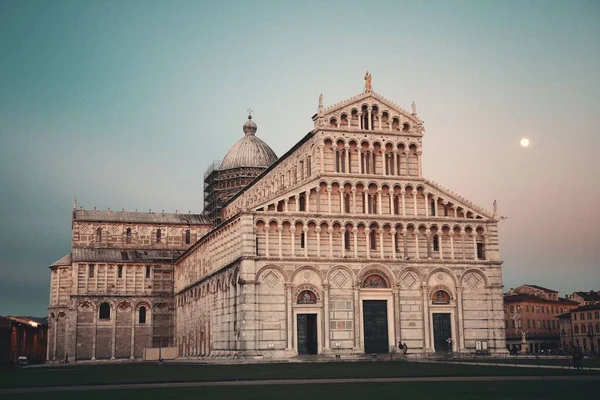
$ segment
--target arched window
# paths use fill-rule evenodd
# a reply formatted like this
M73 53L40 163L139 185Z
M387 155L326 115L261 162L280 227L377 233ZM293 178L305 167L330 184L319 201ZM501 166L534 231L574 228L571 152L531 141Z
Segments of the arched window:
M301 193L299 196L298 203L298 210L301 211L305 211L306 209L306 202L305 193Z
M97 242L101 242L102 240L102 228L100 227L98 227L96 231L96 240Z
M105 302L101 304L99 308L99 319L103 320L110 319L111 309L109 304Z
M145 324L146 322L146 308L143 306L139 308L138 324Z
M371 274L364 279L361 286L364 288L386 288L389 286L388 285L385 279L381 276L377 274Z
M434 235L433 238L433 251L439 251L439 237L438 235Z
M160 243L162 238L162 234L161 229L157 229L156 234L156 243Z
M185 233L185 242L186 244L190 244L191 240L191 234L189 229L187 229Z
M450 296L449 295L446 291L442 290L438 290L433 294L432 299L432 303L435 304L449 304L450 300Z
M436 213L435 200L432 200L430 204L431 214L431 216L436 216Z
M315 293L310 290L305 290L301 292L300 292L297 298L297 304L314 304L317 302L317 298Z
M300 236L300 240L301 248L305 248L306 242L306 232L302 231Z
M369 231L370 239L370 249L373 250L377 250L377 233L375 229L371 229L370 233Z
M126 243L129 244L131 243L131 235L132 231L131 228L127 228L126 231Z
M477 245L477 258L480 260L485 260L485 248L484 243L480 242L478 242Z
M350 195L349 193L345 193L344 196L344 212L349 213L350 213Z
M345 243L345 249L348 250L351 248L350 239L350 232L347 228L344 233Z

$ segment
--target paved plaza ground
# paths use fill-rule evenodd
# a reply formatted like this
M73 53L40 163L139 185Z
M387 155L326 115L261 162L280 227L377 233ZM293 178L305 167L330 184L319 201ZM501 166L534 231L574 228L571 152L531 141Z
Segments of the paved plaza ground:
M489 399L511 398L520 399L570 399L575 393L590 394L600 385L600 371L580 371L561 369L518 368L507 366L487 366L391 361L372 362L288 363L213 365L149 364L144 363L103 365L71 364L67 366L2 370L0 374L0 398L7 396L18 399L60 398L64 400L79 398L85 395L86 400L111 398L111 400L132 398L159 399L203 397L209 399L243 396L247 399L292 399L309 397L313 400L330 398L361 399L382 396L387 398L426 399L434 398Z

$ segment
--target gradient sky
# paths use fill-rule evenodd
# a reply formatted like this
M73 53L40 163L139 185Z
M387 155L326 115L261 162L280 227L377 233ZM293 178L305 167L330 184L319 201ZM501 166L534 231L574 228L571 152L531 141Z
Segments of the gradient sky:
M313 127L310 117L316 112L319 93L323 93L326 106L362 92L364 71L372 72L374 90L408 109L414 100L426 127L423 157L424 177L441 183L488 210L496 198L500 214L509 217L500 223L500 245L506 290L525 282L567 291L600 289L599 177L600 121L600 1L211 1L0 1L0 314L45 315L49 294L49 264L70 251L70 212L74 197L85 208L201 212L203 171L212 160L221 159L230 146L241 137L247 107L253 108L259 136L281 156ZM525 135L532 139L529 149L519 148L519 138Z

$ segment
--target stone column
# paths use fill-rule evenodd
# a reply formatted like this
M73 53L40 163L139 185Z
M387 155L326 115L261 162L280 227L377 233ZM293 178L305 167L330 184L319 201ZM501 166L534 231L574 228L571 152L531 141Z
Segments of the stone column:
M420 259L419 244L419 242L418 237L419 233L418 229L415 229L414 232L415 241L416 255L416 259Z
M428 259L432 259L431 248L431 232L428 228L427 230L426 228L425 235L427 246L427 257Z
M131 329L131 342L130 347L131 345L130 358L132 361L135 357L135 319L136 321L135 314L135 308L132 304L132 308Z
M371 211L369 209L368 196L368 192L367 188L364 188L363 191L363 203L364 213L367 214Z
M303 228L304 240L304 257L308 257L308 250L309 242L308 233L309 229L308 226L305 225Z
M361 318L360 314L359 293L359 287L356 283L353 290L354 304L354 350L361 350L360 335L360 330Z
M378 215L382 215L382 189L380 188L377 189L377 194L378 208L377 213Z
M324 311L324 332L325 330L324 339L324 350L326 351L330 349L330 323L329 300L329 292L330 284L323 284L324 300L324 305L323 303Z
M400 169L398 163L398 150L394 150L393 153L393 157L394 169L393 174L397 176L398 175L400 175Z
M305 208L307 213L310 212L310 197L311 189L307 189L305 192L306 196L306 200L305 204L306 206Z
M332 258L333 258L333 228L331 227L328 228L329 240L329 257Z
M91 359L92 361L96 359L95 354L96 356L96 347L97 327L97 321L99 314L99 309L95 307L94 308L93 331L92 342L92 357Z
M362 151L360 145L357 147L358 165L358 172L359 174L363 174L362 161Z
M278 250L279 256L281 259L282 255L282 232L283 228L280 224L277 228L278 236L278 245L279 249Z
M383 228L379 228L378 234L379 233L380 251L380 258L384 259L384 243L383 232Z
M403 244L403 248L404 258L408 257L407 238L408 230L405 228L404 227L401 233Z
M341 238L342 246L341 253L343 259L345 256L346 245L346 241L345 234L346 228L342 227L340 230L342 236Z
M270 226L267 224L264 229L265 231L265 256L268 257L269 257L269 236Z
M291 256L294 257L295 257L295 233L296 229L295 226L291 226L290 228L291 240Z
M324 157L324 147L322 146L319 147L320 161L320 165L319 165L321 173L323 173L325 172Z
M473 246L474 256L473 260L478 260L477 253L477 235L475 231L472 231Z
M417 190L413 188L413 199L414 203L413 206L414 212L414 216L417 216L418 214L417 197Z
M328 186L326 190L327 191L328 201L328 213L332 214L332 203L331 199L332 187L330 186Z
M373 130L371 124L372 107L369 106L367 109L368 113L367 126L367 130Z
M286 317L287 343L286 350L293 350L293 316L292 299L292 295L293 283L285 283L286 299Z
M382 124L381 117L382 116L378 115L378 129L381 130L382 130Z
M422 152L420 150L416 152L417 158L418 178L419 177L423 176L422 175L421 156Z
M352 202L351 213L356 214L357 212L356 207L357 209L356 202L356 188L354 187L351 188L352 198Z
M390 189L389 188L388 195L389 199L390 215L394 215L395 204L395 196L392 190Z
M423 308L423 318L424 340L424 347L423 345L424 350L430 349L430 332L429 311L428 286L425 284L422 288Z
M393 227L390 231L392 239L392 258L395 259L397 258L396 250L397 242L396 230Z
M406 172L406 176L410 176L410 165L409 161L410 149L406 154L406 168L405 166Z
M443 254L443 239L444 235L443 231L438 230L439 233L437 234L438 236L439 255L439 259L442 260L444 259Z
M371 258L370 253L370 228L365 228L365 236L366 252L366 256L367 258Z
M425 210L425 217L429 217L429 209L428 196L428 192L423 191L424 198Z
M393 305L392 305L394 312L394 325L395 336L394 349L397 345L401 340L401 331L400 310L400 306L399 302L400 294L400 286L396 285L393 292Z
M358 245L357 234L358 230L355 226L352 231L353 232L354 248L354 257L357 258L358 258Z
M462 299L463 287L456 286L457 297L458 319L458 325L459 347L458 351L465 351L464 334L464 323L463 308Z
M289 199L287 198L285 199L284 200L284 210L287 214L288 210L288 205Z
M439 217L441 215L439 215L438 198L437 196L434 196L432 199L434 203L434 205L435 215Z
M461 232L460 235L461 239L462 251L462 259L465 260L466 260L466 253L465 238L466 234L463 232Z
M339 212L342 213L346 212L345 211L345 192L342 190L344 189L340 187L338 190L340 197L340 208ZM350 211L349 209L348 211ZM331 213L331 210L330 211Z
M117 310L115 307L114 314L114 315L112 323L112 337L111 360L115 359L116 339L116 326L117 314ZM107 265L106 270L108 270L108 266Z
M453 239L454 237L454 232L452 231L450 231L449 234L450 241L451 257L452 260L455 260L454 243Z
M315 229L316 236L317 240L317 257L321 258L321 251L320 247L321 239L321 234L320 236L321 229L318 225ZM304 246L307 247L309 246ZM306 244L308 244L307 242Z
M344 171L347 175L350 171L350 162L349 158L350 152L350 148L347 144L344 149L345 153L344 167Z
M406 191L403 189L401 189L401 198L402 216L406 217L406 204L405 197Z

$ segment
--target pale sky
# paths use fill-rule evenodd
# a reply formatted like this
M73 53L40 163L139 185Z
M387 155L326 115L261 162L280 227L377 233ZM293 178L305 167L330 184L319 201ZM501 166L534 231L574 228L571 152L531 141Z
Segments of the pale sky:
M281 156L312 128L311 116L316 112L319 94L323 93L326 106L362 92L364 71L372 72L374 90L408 109L414 100L426 127L423 152L423 174L489 210L496 198L500 214L509 217L500 223L500 248L504 266L505 290L527 282L569 293L576 290L600 290L600 235L596 232L600 219L596 201L600 196L600 163L595 153L600 149L600 2L596 1L193 1L34 1L0 0L0 314L46 316L49 293L49 264L70 251L71 206L75 195L84 208L202 212L202 173L212 160L221 159L231 145L243 135L242 125L251 106L259 135ZM518 145L522 136L530 137L531 146L525 150Z

